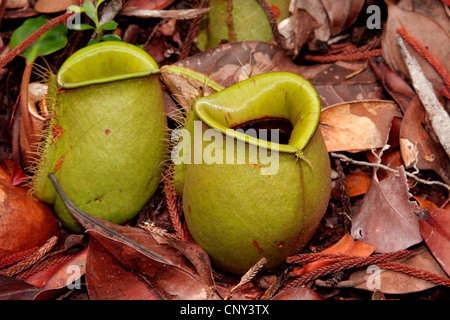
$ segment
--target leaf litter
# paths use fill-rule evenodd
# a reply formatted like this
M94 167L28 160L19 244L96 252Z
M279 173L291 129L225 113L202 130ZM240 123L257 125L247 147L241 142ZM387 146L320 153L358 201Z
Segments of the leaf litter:
M341 163L340 167L333 163L333 191L328 210L309 245L297 256L290 257L277 273L265 274L257 263L242 279L221 273L211 266L207 254L188 238L180 240L175 237L167 201L161 190L142 211L137 221L125 226L118 226L100 219L80 219L88 231L76 240L62 228L57 241L38 263L30 259L45 242L33 244L32 248L22 247L0 260L0 299L51 299L56 297L102 299L272 299L276 300L367 299L376 299L376 294L408 300L412 293L428 299L447 293L450 258L448 224L449 160L432 127L414 86L397 42L398 29L402 27L417 40L448 70L448 9L442 1L403 1L379 4L386 12L380 29L368 30L366 9L373 1L293 1L290 19L284 25L296 27L285 33L279 24L281 34L293 36L290 43L287 38L283 49L274 44L255 40L225 43L203 52L182 40L189 32L196 33L195 19L208 14L208 10L199 6L187 6L187 1L128 1L119 15L131 24L119 29L136 43L146 43L145 48L158 54L158 64L187 67L208 76L222 86L229 86L253 75L274 71L288 71L302 75L316 87L322 103L321 127L331 158ZM162 79L169 90L164 93L174 119L180 114L177 104L187 105L203 90L201 83L165 74ZM6 89L20 86L19 66L10 63L1 75L1 92L6 104L2 108L2 125L10 122L17 91ZM449 103L445 95L445 79L408 43L408 52L417 59L426 78L430 80L441 105L448 113ZM381 287L371 287L367 266L371 261L379 263ZM67 292L67 282L82 280L85 293ZM23 17L22 8L8 7L5 17L16 19ZM10 137L1 132L5 145L4 162L10 158ZM7 276L4 271L21 263L25 268L13 276ZM64 271L71 265L79 266L79 279ZM56 53L47 60L56 68L62 60ZM183 46L192 46L190 53L185 59L179 59ZM62 55L84 45L80 42L72 42ZM155 33L163 24L148 19L172 21ZM26 16L38 15L32 8L26 8ZM177 228L186 228L181 214ZM39 11L47 12L55 9L38 7ZM65 246L66 239L72 239L73 245ZM346 225L346 214L351 220L351 226ZM9 170L12 179L18 172ZM149 229L143 228L146 223L155 227ZM171 208L179 206L176 198ZM304 281L308 287L295 285ZM371 297L361 292L375 292ZM158 50L149 45L159 43ZM17 71L9 76L9 69Z

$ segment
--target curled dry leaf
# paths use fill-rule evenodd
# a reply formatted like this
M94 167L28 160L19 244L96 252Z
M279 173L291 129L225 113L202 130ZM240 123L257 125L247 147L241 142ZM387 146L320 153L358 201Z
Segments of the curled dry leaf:
M423 210L420 216L420 230L424 240L431 252L438 262L448 275L450 275L450 211L438 208L429 208L428 210Z
M36 157L37 149L44 135L46 119L48 118L49 114L46 101L44 98L47 94L48 90L48 85L35 82L29 84L28 91L28 111L25 115L21 114L19 141L20 145L21 156L24 167L31 167Z
M437 286L434 283L412 276L402 273L385 269L367 268L355 272L350 275L348 280L338 283L337 287L352 287L364 290L375 291L380 291L386 294L404 294L422 291ZM422 270L445 277L445 273L424 245L419 248L412 250L416 255L403 261L396 261L404 265L416 269Z
M289 8L291 12L295 12L298 9L306 10L316 22L318 26L314 31L314 36L311 42L312 46L314 46L314 44L317 40L323 42L329 41L331 34L329 22L329 18L325 9L321 1L309 0L298 0L293 3L294 7Z
M10 185L10 177L3 165L0 165L0 259L16 253L25 251L32 248L39 247L45 244L47 240L53 236L58 234L59 228L57 221L52 211L46 206L29 195L29 190L24 187L18 187Z
M305 10L317 23L317 26L314 31L314 36L309 47L314 50L316 41L327 42L331 37L339 34L352 25L356 20L364 4L365 0L325 0L321 1L309 0L297 0L292 3L290 11L294 12L299 9ZM303 32L302 28L299 32Z
M329 21L331 35L334 36L340 33L350 27L356 20L365 2L364 0L350 0L352 1L344 0L321 0L322 3L326 11Z
M352 226L351 233L354 238L376 246L376 252L380 253L396 251L405 249L422 241L422 237L419 228L419 220L414 211L416 206L414 202L408 201L410 197L404 167L398 167L398 175L392 174L380 182L375 172L373 176L371 186L365 195L359 208L352 220Z
M184 110L189 110L196 98L200 96L207 96L216 92L223 87L217 84L218 88L214 89L211 85L212 80L205 75L197 73L198 78L193 77L189 78L185 75L177 71L178 66L163 66L161 69L161 78L169 90L170 94L179 105L183 107ZM171 117L179 120L182 118L177 106L176 106L170 110L167 109L167 100L166 103L166 113ZM169 100L173 103L172 99Z
M388 139L390 128L394 117L401 117L401 113L396 102L379 100L380 101L357 101L340 104L328 107L321 112L320 125L328 151L333 152L338 151L357 152L384 147Z
M387 66L380 58L372 58L369 63L377 78L382 84L385 89L390 95L399 105L403 113L407 110L412 100L416 95L414 91L404 79L398 75L399 74Z
M319 26L315 19L305 10L301 8L295 8L290 17L286 19L279 23L278 27L280 33L285 39L283 47L291 52L292 52L294 58L298 56L300 52L304 45L314 37L314 32Z

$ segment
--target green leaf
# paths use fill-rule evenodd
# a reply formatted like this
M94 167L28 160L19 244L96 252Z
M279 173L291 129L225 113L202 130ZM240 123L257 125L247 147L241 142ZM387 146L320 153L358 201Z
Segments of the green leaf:
M87 46L89 46L95 44L99 42L99 40L95 39L90 40L87 44Z
M79 24L75 25L73 29L76 30L80 31L83 30L88 30L92 29L95 30L95 27L92 26L87 24Z
M96 15L94 11L90 10L86 10L88 11L85 11L86 15L97 25L98 21L96 20L98 20Z
M109 21L99 26L103 30L115 30L117 28L118 24L117 22L110 20L112 21Z
M67 28L65 25L61 24L49 30L39 38L24 51L20 54L27 59L27 64L33 63L37 57L47 55L61 49L67 45ZM46 16L38 16L40 17L27 19L12 35L10 44L12 49L16 47L34 32L47 23L50 18Z
M101 41L121 41L121 37L115 34L106 34L101 37Z
M85 2L84 0L83 7L86 8L87 8L93 11L95 11L95 7L93 3L91 1L87 0Z
M74 5L72 5L68 7L68 10L72 10L70 11L77 13L85 12L92 9L89 8L81 7Z

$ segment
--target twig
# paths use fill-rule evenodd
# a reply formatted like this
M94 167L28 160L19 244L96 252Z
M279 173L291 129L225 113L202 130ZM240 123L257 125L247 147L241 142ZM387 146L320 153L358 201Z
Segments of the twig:
M450 156L450 117L439 101L434 92L432 84L425 76L420 66L415 58L411 56L401 36L397 34L397 41L400 47L402 54L411 77L413 86L417 93L426 111L427 116L435 133L449 158Z
M407 30L403 27L396 30L398 34L412 46L416 52L420 54L436 71L443 80L444 84L449 91L450 89L450 76L445 68L433 54L421 43L407 32Z
M338 158L342 161L347 162L358 165L380 168L387 171L392 172L396 174L399 174L398 170L393 169L385 165L377 163L370 163L368 162L355 160L348 157L344 155L333 152L329 154L333 157ZM438 185L443 187L450 191L450 186L444 183L437 181L428 181L420 178L413 174L406 171L405 172L406 176L426 185Z

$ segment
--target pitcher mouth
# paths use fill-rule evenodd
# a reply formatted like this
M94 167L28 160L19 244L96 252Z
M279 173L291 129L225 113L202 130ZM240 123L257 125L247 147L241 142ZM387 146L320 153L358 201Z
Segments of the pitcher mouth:
M244 131L246 135L249 135L261 140L269 141L276 141L280 144L288 144L291 133L293 128L289 120L284 118L280 118L264 117L266 118L252 120L241 124L232 128L234 130ZM275 132L277 137L273 137L273 130L277 131Z
M320 115L320 99L314 87L306 80L300 76L287 72L272 72L252 77L216 93L208 96L199 98L195 103L193 107L196 114L206 125L219 131L228 136L253 145L266 148L275 151L298 154L305 148L318 126ZM287 144L268 141L256 138L234 129L244 124L264 118L288 119L293 127Z

